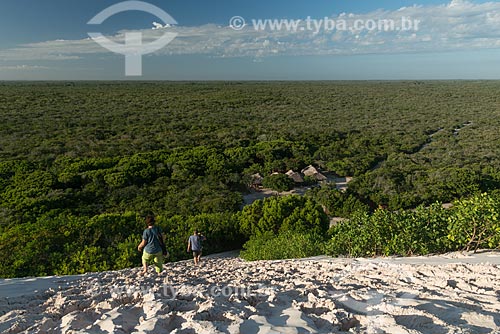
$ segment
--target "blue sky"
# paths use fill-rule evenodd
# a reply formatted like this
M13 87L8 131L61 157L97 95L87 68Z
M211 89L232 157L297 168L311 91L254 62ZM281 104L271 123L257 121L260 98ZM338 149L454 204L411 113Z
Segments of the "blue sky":
M123 1L109 0L70 1L66 0L3 0L0 5L0 80L122 80L126 79L155 80L375 80L426 79L500 79L500 3L491 1L457 0L442 1L432 0L395 1L391 0L317 0L313 1L273 0L242 1L238 0L147 0L165 11L177 21L177 25L153 30L153 23L162 21L151 14L134 11L117 14L95 28L86 23L103 9ZM108 51L88 38L87 32L101 32L116 43L123 43L126 32L141 32L145 45L168 33L174 33L176 38L162 49L143 57L142 76L125 77L125 56ZM295 29L257 29L251 20L300 20ZM354 22L375 23L381 20L392 20L397 26L389 31L367 28L351 29ZM305 24L308 17L320 24L326 17L337 24L344 23L349 27L338 26L334 29ZM248 24L240 30L230 29L229 22L233 16L242 16ZM402 18L419 22L418 29L401 30L399 26Z

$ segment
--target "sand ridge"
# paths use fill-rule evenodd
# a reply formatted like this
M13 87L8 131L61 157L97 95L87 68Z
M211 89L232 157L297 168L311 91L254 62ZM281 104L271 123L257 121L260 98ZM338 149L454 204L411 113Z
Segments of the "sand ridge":
M58 278L58 286L28 294L0 298L0 333L268 333L500 333L500 265L490 263L445 263L441 265L390 261L377 261L361 259L314 259L246 262L238 258L206 258L201 266L195 268L190 261L166 264L166 272L158 276L152 271L143 277L138 275L140 268L84 275L76 279ZM462 259L457 255L442 258Z

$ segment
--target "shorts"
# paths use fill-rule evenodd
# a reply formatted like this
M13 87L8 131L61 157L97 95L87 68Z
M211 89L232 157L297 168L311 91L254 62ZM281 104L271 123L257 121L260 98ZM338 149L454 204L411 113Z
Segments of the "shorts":
M150 254L145 251L144 250L142 257L142 263L145 264L149 264L152 260L154 264L156 272L159 273L163 270L163 265L164 259L163 255L161 251L159 253L151 254Z
M193 257L197 257L201 255L202 251L200 250L193 250Z

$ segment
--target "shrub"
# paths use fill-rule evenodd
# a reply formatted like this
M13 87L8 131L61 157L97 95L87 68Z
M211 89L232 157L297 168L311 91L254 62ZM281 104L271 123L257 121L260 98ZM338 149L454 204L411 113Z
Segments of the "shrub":
M269 232L273 232L275 234L287 231L307 232L325 235L328 229L329 222L328 218L319 205L315 203L312 199L294 195L295 196L273 197L259 200L245 207L239 215L239 220L242 234L249 238L253 236Z
M138 234L129 236L125 241L118 244L114 250L110 252L112 255L113 260L112 261L113 266L115 269L119 269L135 267L141 263L141 258L142 254L137 250L137 246L141 241L141 236Z
M307 195L312 197L314 200L322 205L330 216L349 217L354 213L358 211L369 211L369 206L363 203L352 191L348 190L345 192L338 190L334 184L327 184L312 189L308 191Z
M244 250L239 254L242 258L249 261L260 260L271 260L297 258L301 258L320 255L324 253L324 237L318 235L313 233L302 233L290 231L286 231L277 235L269 232L253 237L244 245Z
M266 188L267 188L280 192L288 191L294 188L294 181L286 175L284 174L272 174L274 175L267 176L263 178L262 185Z
M377 246L380 244L378 235L379 231L370 229L370 216L366 213L359 212L353 215L350 220L338 224L332 227L329 232L332 236L326 245L326 254L333 256L343 255L356 256L374 256L377 252Z
M447 250L446 238L449 212L442 208L441 204L436 203L427 208L422 206L414 210L395 212L384 210L377 210L371 215L364 213L355 214L351 219L335 226L330 229L331 239L327 244L326 249L327 254L335 256L340 255L358 256L395 255L401 255L405 256L419 254L420 255Z
M449 218L449 231L448 238L451 243L451 247L458 249L463 249L468 251L472 249L476 250L480 248L500 248L500 224L499 220L500 208L498 197L493 197L486 194L480 194L468 199L459 200L454 203L453 213Z

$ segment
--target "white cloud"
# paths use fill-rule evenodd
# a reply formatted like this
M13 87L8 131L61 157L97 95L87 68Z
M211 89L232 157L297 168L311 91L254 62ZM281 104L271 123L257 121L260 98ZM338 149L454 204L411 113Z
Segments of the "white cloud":
M380 10L365 14L343 13L329 18L337 22L344 21L349 28L358 20L366 22L373 20L393 20L399 25L402 17L420 21L418 31L382 31L378 30L344 31L323 29L311 32L303 21L295 31L282 30L278 31L256 31L249 20L244 30L236 31L227 26L208 24L194 27L164 26L156 22L153 29L141 30L145 44L162 36L167 27L169 32L177 33L179 37L155 54L160 55L184 55L199 54L218 57L240 57L245 56L257 58L278 55L340 55L430 52L500 48L500 2L492 2L477 4L462 0L453 0L449 4L426 6L417 5L392 11ZM22 45L14 49L0 50L0 59L17 61L38 60L72 60L94 54L112 54L89 38L80 40L65 41L61 40ZM110 38L117 42L123 42L125 30Z
M172 25L167 23L163 25L163 24L156 22L151 23L153 24L153 28L151 29L155 30L167 28L171 27Z
M153 22L153 27L154 25L153 30L154 30L163 28L163 24L155 22Z
M0 66L0 71L24 71L43 70L49 70L50 68L45 66L31 65L13 65L11 66Z

